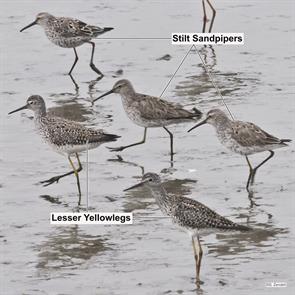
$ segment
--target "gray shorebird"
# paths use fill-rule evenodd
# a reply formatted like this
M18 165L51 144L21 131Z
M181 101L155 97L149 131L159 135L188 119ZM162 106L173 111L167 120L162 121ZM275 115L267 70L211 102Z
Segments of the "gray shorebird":
M111 90L93 100L93 103L98 100L112 93L117 93L121 95L123 106L128 117L136 124L144 128L144 138L139 142L116 148L111 148L111 151L122 151L127 148L145 143L147 131L147 128L161 127L170 135L170 143L171 161L173 161L173 135L167 128L168 125L177 124L194 120L199 120L203 114L195 108L191 111L186 110L181 106L177 104L173 104L161 98L139 93L135 91L130 81L125 79L123 79L116 82Z
M216 14L216 11L213 6L209 0L206 0L206 1L211 9L212 11L212 17L210 25L208 32L211 33ZM206 24L208 20L206 12L206 9L205 0L202 0L203 14L203 27L202 32L205 33L206 28Z
M205 119L187 131L189 132L198 127L206 123L214 126L219 140L224 146L234 152L245 156L250 170L246 187L248 191L250 183L254 182L255 175L258 169L270 159L273 157L274 153L273 149L275 149L287 146L286 142L291 142L291 139L280 139L266 132L256 125L250 122L236 121L230 120L224 112L218 109L212 109L207 114ZM254 154L265 151L269 151L270 155L258 165L253 168L249 160L248 156Z
M89 25L79 20L73 18L63 17L56 17L46 12L42 12L37 15L35 20L31 23L20 30L21 32L35 25L40 25L44 30L47 37L51 42L60 47L67 48L73 48L75 55L75 60L68 74L72 77L71 75L74 68L78 60L78 54L75 48L85 43L89 43L92 47L91 57L90 62L90 66L92 70L102 77L104 76L97 68L94 64L93 60L95 48L95 43L90 41L100 35L113 29L114 28L109 27L99 28L101 27Z
M96 130L88 128L76 122L53 116L47 114L45 102L41 96L37 95L32 95L27 100L26 105L8 113L11 114L26 109L32 110L34 113L34 119L36 128L38 132L47 144L51 146L56 152L67 156L73 170L67 173L53 177L47 180L41 182L45 187L56 182L56 183L62 178L69 175L74 174L76 177L79 195L79 200L78 205L81 205L81 193L79 177L78 173L82 170L82 166L78 154L80 152L96 148L102 144L108 142L116 141L119 136L111 134L104 133L103 130ZM72 155L75 155L79 166L76 168L71 158Z
M169 195L163 186L162 186L160 177L154 173L146 173L142 178L141 182L130 187L124 190L125 191L139 187L144 186L148 188L155 199L163 214L171 217L173 223L179 226L187 232L191 238L194 254L196 269L196 282L198 287L200 284L200 272L202 256L203 253L199 235L205 232L232 231L247 231L251 228L233 222L226 218L220 215L201 203L192 199L186 197L180 196Z

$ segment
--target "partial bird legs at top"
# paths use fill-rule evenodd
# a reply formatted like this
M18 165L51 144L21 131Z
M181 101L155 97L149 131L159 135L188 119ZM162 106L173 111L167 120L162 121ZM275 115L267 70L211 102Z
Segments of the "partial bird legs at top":
M76 159L77 157L78 165L79 165L77 169L75 167L69 155L68 158L68 159L73 170L64 174L56 176L53 177L47 180L39 182L42 184L44 184L45 187L50 185L56 182L57 183L62 178L70 175L75 174L77 181L78 190L79 194L79 200L78 205L82 204L81 203L81 193L79 177L78 173L82 170L82 165L80 161L79 157L77 153L75 153Z
M212 5L209 0L206 0L206 1L208 4L212 11L212 17L209 29L209 31L207 32L211 33L212 29L216 14L216 11ZM203 20L203 27L202 32L205 33L206 26L206 22L208 21L206 13L205 0L202 0L203 12L204 15Z
M246 158L249 168L249 174L246 187L246 188L249 193L249 185L254 183L256 173L258 169L259 168L274 156L274 151L269 150L270 154L269 156L258 165L254 168L253 169L249 159L247 155Z

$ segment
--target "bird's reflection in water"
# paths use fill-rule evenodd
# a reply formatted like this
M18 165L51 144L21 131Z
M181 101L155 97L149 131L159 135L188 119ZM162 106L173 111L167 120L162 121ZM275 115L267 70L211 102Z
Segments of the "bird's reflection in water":
M286 228L279 228L275 227L270 218L266 224L259 223L255 223L250 225L253 229L252 231L242 233L240 232L220 233L216 234L216 238L218 241L211 244L206 244L209 250L208 252L213 254L216 257L224 257L221 259L232 260L236 259L232 255L238 254L244 252L248 252L253 251L261 253L279 251L279 249L274 241L278 240L278 235L285 235L289 233L289 230ZM247 255L247 259L250 259Z
M93 236L85 233L76 225L71 226L59 227L50 234L45 241L36 247L38 254L38 262L36 267L42 276L48 271L54 271L62 268L75 269L90 259L111 249L107 239L98 235Z
M206 66L207 71L205 69L196 50L192 51L195 53L195 63L193 64L193 68L198 68L198 74L190 75L186 75L183 80L176 87L174 91L176 96L188 98L192 103L188 103L187 106L195 106L196 102L212 108L222 103L220 96L216 92L216 90L207 72L208 70L213 76L214 81L217 86L226 100L234 97L234 102L239 103L244 98L240 94L242 90L244 96L246 91L250 94L259 83L256 73L252 74L256 77L254 78L247 73L239 72L223 72L216 70L217 62L217 56L213 46L203 46L201 49L197 48ZM209 92L210 96L208 97Z

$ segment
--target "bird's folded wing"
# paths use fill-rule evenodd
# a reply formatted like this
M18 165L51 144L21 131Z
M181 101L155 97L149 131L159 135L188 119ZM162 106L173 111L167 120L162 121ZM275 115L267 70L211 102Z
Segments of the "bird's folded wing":
M256 125L252 123L248 122L235 121L232 127L232 137L241 145L247 147L247 146L264 145L268 145L277 144L281 143L280 139L277 138L273 136L266 132Z
M78 145L95 142L99 140L103 133L101 130L96 130L88 128L78 123L64 119L58 117L58 120L52 120L51 124L46 125L50 128L47 133L52 143L58 145Z
M162 119L168 120L190 118L194 117L194 113L188 111L184 109L179 105L175 104L169 102L158 98L159 97L154 97L141 94L137 97L140 98L135 102L136 106L142 117L148 120L164 120Z
M203 204L191 199L183 197L179 197L177 204L174 209L174 215L180 225L184 226L198 229L207 228L232 229L238 229L239 225L223 217Z

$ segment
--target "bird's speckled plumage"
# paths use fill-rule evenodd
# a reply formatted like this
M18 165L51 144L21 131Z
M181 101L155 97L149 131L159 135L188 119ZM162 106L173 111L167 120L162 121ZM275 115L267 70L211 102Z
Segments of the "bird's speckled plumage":
M103 130L96 130L88 128L76 122L47 114L45 103L42 97L38 95L33 95L28 98L26 107L34 111L34 119L38 132L42 137L46 143L50 145L55 150L60 153L69 155L86 150L87 149L93 149L106 142L115 141L120 136L104 133Z
M104 33L113 29L108 27L102 28L95 26L89 25L79 20L74 18L64 17L56 17L46 12L42 12L37 15L35 22L35 24L38 24L43 27L45 33L49 40L58 46L66 48L72 48L77 47ZM21 30L23 30L28 27L26 27Z
M142 184L148 188L159 206L163 214L170 216L173 222L189 232L193 235L201 231L220 230L236 230L245 231L250 229L248 227L235 223L220 215L201 203L189 198L181 196L169 195L164 188L161 183L160 177L154 173L146 173L142 179Z
M95 101L110 93L119 93L121 96L124 109L129 118L136 124L142 127L161 127L184 122L188 122L191 120L196 120L201 119L202 113L196 109L192 111L185 110L181 105L172 103L157 97L139 93L135 91L130 81L125 79L123 79L116 82L111 91L94 100Z
M224 112L218 109L213 109L208 112L206 117L203 122L213 125L215 127L218 138L222 144L231 150L242 155L249 155L265 151L267 151L287 146L286 142L290 142L290 139L280 139L266 132L256 125L250 122L236 121L230 120Z

